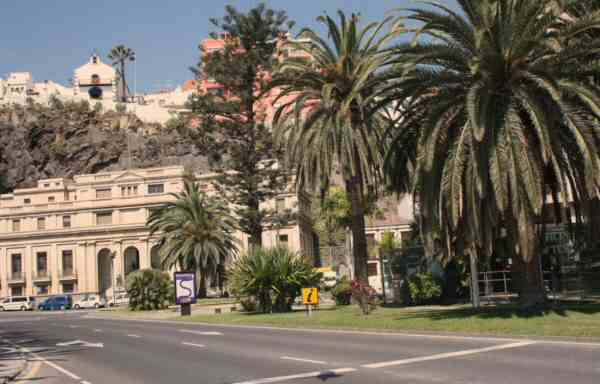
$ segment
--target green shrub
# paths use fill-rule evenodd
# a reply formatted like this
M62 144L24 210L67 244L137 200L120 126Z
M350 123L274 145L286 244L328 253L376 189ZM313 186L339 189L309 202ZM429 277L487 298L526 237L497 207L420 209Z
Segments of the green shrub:
M133 310L147 310L164 309L173 301L174 293L174 289L168 273L151 269L145 269L130 273L126 279L126 290L129 296L129 307Z
M345 275L341 280L338 281L331 291L337 305L350 305L352 296L352 289L350 281Z
M442 296L442 285L440 280L435 278L431 273L424 273L422 274L416 274L410 277L409 282L410 297L413 304L417 305L428 304L435 302Z
M245 298L240 300L240 304L242 307L243 311L248 312L255 312L257 309L257 303L255 299L251 297L247 298Z
M287 312L292 310L293 303L300 294L303 287L309 287L318 285L321 274L316 272L312 266L299 255L284 247L277 247L269 249L259 248L254 249L234 262L228 276L233 292L236 296L246 296L254 298L257 302L259 311L265 313L274 312Z
M115 108L116 112L121 113L125 113L127 111L127 107L126 104L122 103L117 103L115 106Z
M102 113L103 109L103 107L102 103L98 101L98 102L95 103L93 108L94 112L99 113L97 114Z

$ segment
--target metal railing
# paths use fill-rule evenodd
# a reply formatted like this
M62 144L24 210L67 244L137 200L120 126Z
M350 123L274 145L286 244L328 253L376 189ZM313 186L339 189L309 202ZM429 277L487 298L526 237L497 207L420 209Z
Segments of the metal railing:
M557 273L558 272L543 271L543 282L544 288L548 296L553 299L583 299L591 297L600 297L600 271L573 271ZM499 299L508 299L517 295L517 290L513 283L512 276L512 272L507 270L495 271L480 272L478 278L480 298L490 300Z

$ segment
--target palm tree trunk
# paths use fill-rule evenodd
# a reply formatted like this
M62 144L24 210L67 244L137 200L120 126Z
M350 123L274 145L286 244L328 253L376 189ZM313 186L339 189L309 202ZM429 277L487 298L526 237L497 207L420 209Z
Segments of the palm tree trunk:
M470 267L471 279L471 294L472 304L474 308L480 308L480 297L478 269L478 263L476 251L472 248L469 252Z
M199 284L198 291L198 297L201 298L206 298L207 296L207 288L206 275L206 271L201 271L200 274Z
M125 64L123 59L120 64L121 68L121 92L122 90L121 96L121 100L122 102L126 102L126 90L125 85L126 87L125 80Z
M353 255L354 271L355 279L368 284L368 278L367 261L368 257L367 246L367 242L365 230L365 220L364 216L365 212L364 201L362 192L358 177L355 176L346 181L346 190L349 196L351 208L351 227L353 243L352 251Z

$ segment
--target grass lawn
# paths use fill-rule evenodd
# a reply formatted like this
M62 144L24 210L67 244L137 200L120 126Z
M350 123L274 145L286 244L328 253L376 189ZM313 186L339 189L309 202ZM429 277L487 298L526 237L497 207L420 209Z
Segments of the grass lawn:
M466 305L458 306L447 306L396 308L379 308L369 316L363 316L357 306L315 310L309 319L304 312L298 312L283 314L257 314L235 313L219 315L199 315L176 319L180 320L212 323L279 326L286 327L395 331L431 331L479 334L534 336L555 336L600 338L600 304L590 304L589 305L549 306L545 308L525 311L512 306L487 307L480 310L475 310Z

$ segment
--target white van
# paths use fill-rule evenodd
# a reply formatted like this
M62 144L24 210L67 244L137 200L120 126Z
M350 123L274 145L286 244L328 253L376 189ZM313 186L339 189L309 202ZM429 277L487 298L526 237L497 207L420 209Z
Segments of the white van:
M35 309L35 298L28 296L16 296L14 297L9 297L5 299L0 302L0 311L26 311Z

